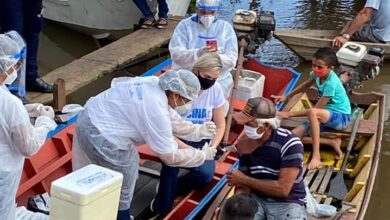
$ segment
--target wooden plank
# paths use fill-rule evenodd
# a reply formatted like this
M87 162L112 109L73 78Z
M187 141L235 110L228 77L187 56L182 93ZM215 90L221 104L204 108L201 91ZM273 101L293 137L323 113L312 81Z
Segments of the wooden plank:
M52 83L58 78L63 78L66 83L66 96L85 86L103 76L111 73L136 60L141 58L163 45L168 43L171 36L180 19L174 18L169 20L168 28L164 29L158 29L154 28L148 29L142 29L134 32L110 44L80 58L49 73L42 77L47 83ZM33 103L48 103L52 102L52 94L34 93L29 93L26 98Z
M229 193L232 189L232 187L229 187L228 184L225 184L214 200L209 207L203 218L203 220L209 220L213 219L214 214L217 209L218 208L220 207L222 203L225 199Z
M309 170L306 175L304 179L305 186L306 184L309 188L310 185L309 185L314 177L314 176L317 171L318 170Z
M56 111L61 111L66 104L65 84L65 80L60 78L58 79L56 79L53 86L53 109Z
M323 204L330 205L332 201L333 197L327 197L324 202Z
M314 197L317 202L320 203L321 203L323 197L321 196L323 195L319 195L317 193Z
M377 109L378 105L377 103L372 103L369 107L364 113L363 117L365 118L363 119L369 119L375 110Z
M361 120L358 129L357 134L363 136L372 136L376 133L377 129L377 122L372 120ZM303 123L308 120L307 117L292 117L294 118L284 119L282 121L281 126L288 129L292 129ZM352 129L352 124L354 123L350 123L350 125L345 129L341 131L323 132L322 131L321 136L334 136L349 137L350 134Z
M329 168L328 166L325 174L325 175L317 193L322 195L326 193L325 192L329 183L330 179L332 175L333 171L334 168L331 165Z
M321 167L323 168L319 169L318 173L314 181L311 185L310 188L309 187L311 193L313 192L317 192L317 190L325 175L327 168L328 167Z
M366 184L369 177L369 174L371 169L371 165L370 163L366 163L366 164L356 177L353 185L346 196L344 200L344 201L349 202L353 201L352 200L357 194Z

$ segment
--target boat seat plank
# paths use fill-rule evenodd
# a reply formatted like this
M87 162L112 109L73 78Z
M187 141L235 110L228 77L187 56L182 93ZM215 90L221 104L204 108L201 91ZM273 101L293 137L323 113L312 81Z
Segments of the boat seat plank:
M362 119L364 120L360 120L359 125L357 132L358 135L363 136L372 136L376 133L377 129L377 122L373 120L368 120ZM281 125L281 126L288 129L292 129L303 123L308 120L307 117L293 117L295 118L283 119ZM341 131L335 131L337 130L326 132L321 132L321 136L325 136L348 137L352 131L352 124L354 123L350 123L350 125L345 129Z
M322 195L326 193L325 192L330 181L333 171L334 168L332 166L328 166L330 167L327 167L323 180L321 183L321 184L317 192L317 193Z
M315 173L318 171L316 170L309 170L304 178L304 181L305 185L309 186L312 181L313 177L314 179Z
M325 175L327 168L328 167L322 167L318 172L315 179L314 178L314 182L311 184L310 189L309 187L311 193L316 192L317 192L318 187L319 189L320 184L322 181Z

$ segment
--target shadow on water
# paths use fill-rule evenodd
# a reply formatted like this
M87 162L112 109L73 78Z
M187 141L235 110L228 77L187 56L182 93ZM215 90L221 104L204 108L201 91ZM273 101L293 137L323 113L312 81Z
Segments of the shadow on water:
M364 5L365 1L343 0L264 0L260 1L242 0L225 0L221 2L223 8L219 16L225 20L231 21L233 16L233 12L240 8L246 8L254 7L263 10L274 11L278 28L309 29L335 29L340 30L345 23L356 15L356 14ZM51 23L46 22L44 32L41 36L40 58L39 62L41 70L44 73L61 66L98 48L96 43L91 37L73 32L62 28ZM382 150L378 173L372 197L366 217L366 219L390 219L390 188L387 187L390 180L390 172L386 171L390 164L390 121L387 120L388 112L386 112L386 119L382 144ZM290 66L294 67L303 74L303 79L310 72L310 66L306 63L301 63L300 59L285 46L276 39L272 39L261 46L254 57L259 60L266 63L278 66ZM83 103L90 97L109 87L112 77L116 76L139 75L165 58L163 57L123 71L119 71L112 76L105 77L80 90L77 95L71 96L68 101L72 102ZM376 91L381 92L387 95L387 104L386 111L390 110L390 63L387 63L381 71L381 73L377 79L365 82L364 86L360 91Z

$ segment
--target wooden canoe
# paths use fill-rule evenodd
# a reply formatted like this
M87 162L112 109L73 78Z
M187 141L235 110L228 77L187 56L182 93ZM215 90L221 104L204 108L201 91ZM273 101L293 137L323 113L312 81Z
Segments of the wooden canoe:
M334 30L315 30L305 29L301 30L295 29L279 29L274 32L274 36L278 39L288 47L301 58L306 61L311 61L313 55L318 48L325 47L331 47L331 42L333 38L339 34L339 32ZM372 47L383 48L385 51L385 59L388 60L390 59L390 44L385 44L362 42L356 42L364 45L368 48L374 48Z
M321 158L325 166L318 170L314 171L308 171L304 165L304 181L308 186L312 195L319 203L326 204L332 204L338 208L337 214L331 218L316 218L308 214L308 219L364 219L365 214L369 203L375 180L380 154L385 110L384 95L379 93L372 92L370 93L354 93L350 96L351 102L364 109L364 117L359 126L352 153L349 158L346 171L344 177L348 187L348 193L342 201L347 209L342 209L339 201L327 196L330 181L336 174L341 165L341 161L335 161L333 150L321 145ZM299 94L292 98L283 109L283 111L298 111L309 107L317 101L317 96L315 91L311 90L305 94ZM224 200L234 194L234 189L225 185L206 213L204 218L205 220L212 219L216 208L220 207ZM351 125L342 132L329 132L321 135L328 136L337 136L342 137L344 150L351 132ZM283 127L291 129L299 124L299 120L295 119L281 122ZM311 152L310 146L305 146L304 162L307 163Z
M26 158L19 187L17 192L16 199L18 205L26 205L28 198L34 195L50 191L51 182L71 172L72 170L72 143L73 133L76 126L76 117L65 124L61 125L54 131L49 134L49 137L38 153L32 157ZM184 197L165 219L192 219L191 215L197 215L199 210L203 210L226 183L226 178L225 173L230 169L237 167L237 156L233 153L228 155L224 161L216 161L216 170L214 178L210 185L200 190L193 191ZM268 66L250 59L244 62L244 68L250 70L262 73L265 77L263 96L270 98L271 95L278 95L285 94L292 90L300 77L299 73L290 68L281 68ZM133 210L134 209L147 209L151 200L154 196L154 187L146 189L141 192L137 192L137 189L146 188L143 186L136 186L136 191L132 201L132 213L137 218L142 216L144 210ZM148 173L154 176L159 176L159 170L152 170L144 166L149 161L161 162L156 155L147 145L136 146L141 158L141 166L140 171ZM168 59L145 73L141 76L159 75L171 66L171 60ZM242 132L242 126L234 126L230 132L229 143L234 143ZM237 99L233 106L238 110L244 108L245 102ZM151 181L148 179L143 179L141 174L136 185L147 185ZM136 197L148 198L148 201L138 201ZM156 183L159 178L155 178Z

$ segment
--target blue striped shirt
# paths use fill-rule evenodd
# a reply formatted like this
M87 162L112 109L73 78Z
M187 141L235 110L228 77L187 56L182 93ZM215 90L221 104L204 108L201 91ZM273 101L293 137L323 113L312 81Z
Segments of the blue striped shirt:
M303 146L300 139L293 134L289 130L281 128L273 130L269 139L261 146L257 148L250 154L243 154L239 156L240 162L239 169L249 176L258 179L264 179L277 180L279 176L279 171L281 168L298 167L300 170L288 196L284 198L272 198L279 202L294 202L303 205L306 203L305 196L306 195L303 180L302 170L303 160ZM253 192L262 197L269 197L257 192Z

